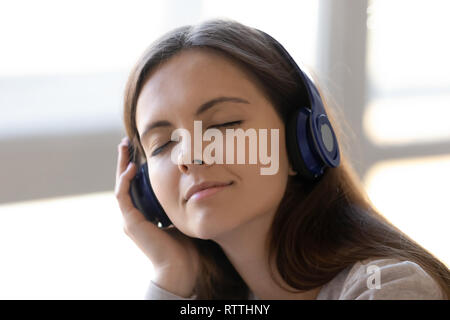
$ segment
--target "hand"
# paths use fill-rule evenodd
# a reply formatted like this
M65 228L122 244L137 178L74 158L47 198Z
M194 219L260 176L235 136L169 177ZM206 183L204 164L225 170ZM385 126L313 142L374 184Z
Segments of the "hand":
M129 193L130 182L137 173L137 167L135 163L129 162L128 145L128 138L124 138L118 146L118 158L116 174L115 196L117 200L124 219L124 231L136 244L152 262L156 275L155 282L161 287L175 294L186 297L190 296L194 287L199 268L199 256L198 251L191 238L183 234L174 226L164 230L159 228L154 224L146 219L144 215L134 206Z

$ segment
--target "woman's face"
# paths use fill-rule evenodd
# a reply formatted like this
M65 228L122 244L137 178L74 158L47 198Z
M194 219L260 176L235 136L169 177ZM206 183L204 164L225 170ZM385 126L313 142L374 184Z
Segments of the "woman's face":
M247 73L231 60L211 50L206 49L188 49L177 54L154 70L142 88L137 104L136 123L148 164L149 176L154 192L167 215L179 230L189 236L204 239L215 239L265 214L274 214L284 194L289 174L295 174L290 168L286 150L284 125L272 105L262 93L257 85ZM185 156L189 145L182 141L171 141L171 132L177 128L183 128L190 132L192 143L190 151L193 160L194 150L194 120L202 121L202 134L209 127L230 122L242 121L228 127L217 127L224 135L223 164L189 164L185 161L173 163L170 152L176 151ZM278 171L272 175L262 175L260 168L268 168L271 164L262 164L258 155L256 164L249 164L249 141L246 137L245 150L245 164L238 164L236 140L234 149L235 159L230 165L226 161L226 129L239 129L246 130L252 128L258 133L261 129L267 129L267 150L263 152L270 156L271 144L271 129L278 129L279 137L278 146ZM192 198L186 201L185 195L189 187L203 181L233 182L213 195L200 199ZM219 103L199 114L195 115L200 105L216 97L236 97L249 103L231 101ZM170 126L155 127L142 137L145 128L151 123L164 120L170 122ZM201 152L212 142L203 140ZM155 152L159 147L166 147Z

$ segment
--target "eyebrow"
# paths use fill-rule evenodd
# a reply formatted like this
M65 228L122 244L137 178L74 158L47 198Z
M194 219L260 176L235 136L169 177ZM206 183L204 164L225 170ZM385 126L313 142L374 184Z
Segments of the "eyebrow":
M201 104L195 113L195 117L205 112L209 109L221 103L226 102L230 102L241 103L250 104L247 100L237 97L218 97ZM167 127L172 125L171 123L165 120L161 120L148 124L145 128L141 136L140 137L140 141L152 130L159 127Z

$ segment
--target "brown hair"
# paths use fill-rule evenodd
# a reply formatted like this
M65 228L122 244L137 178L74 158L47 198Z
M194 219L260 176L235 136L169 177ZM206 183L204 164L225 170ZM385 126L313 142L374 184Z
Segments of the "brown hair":
M368 198L362 185L346 157L343 132L334 118L324 99L325 107L341 148L341 164L336 168L328 168L318 181L309 184L295 176L289 176L286 192L279 206L269 233L269 259L275 255L276 265L281 276L288 285L299 290L310 290L328 282L347 266L368 258L395 258L415 262L437 281L448 298L450 294L450 279L448 267L429 252L394 226L377 211ZM127 135L135 146L137 155L142 158L145 154L139 139L135 120L137 100L142 86L156 67L177 53L190 48L208 48L225 55L237 63L256 80L272 103L286 125L289 113L306 98L292 75L293 70L259 31L229 19L211 19L196 25L179 27L164 35L149 46L132 69L126 85L124 99L124 122ZM194 291L198 299L248 299L249 288L227 258L220 246L213 241L193 238L186 236L186 240L194 243L200 252L201 267Z

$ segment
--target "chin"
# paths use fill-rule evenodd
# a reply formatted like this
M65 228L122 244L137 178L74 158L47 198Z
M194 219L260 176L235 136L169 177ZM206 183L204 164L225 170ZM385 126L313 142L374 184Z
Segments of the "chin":
M223 227L219 225L215 224L202 223L202 224L194 226L193 229L193 233L195 237L204 240L213 240L219 235L225 231Z
M223 221L220 219L204 216L202 217L197 217L198 219L190 222L190 230L194 237L205 240L213 240L231 228L228 226L231 221Z

